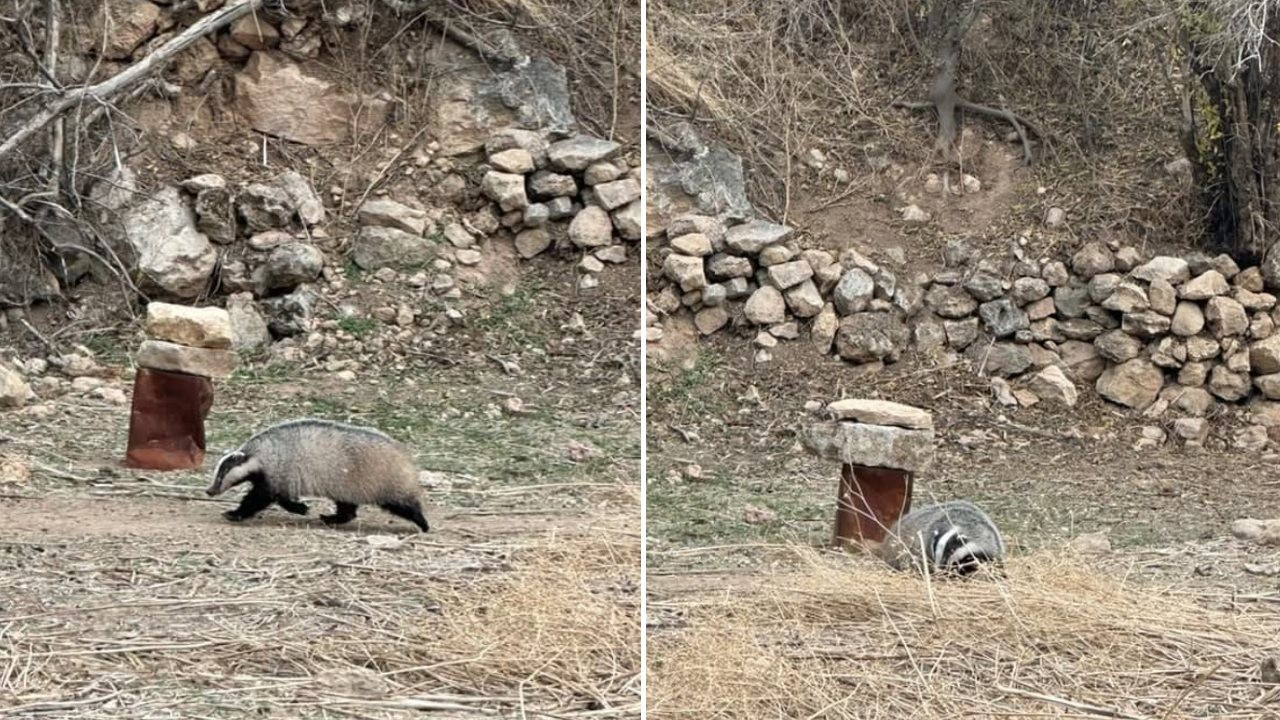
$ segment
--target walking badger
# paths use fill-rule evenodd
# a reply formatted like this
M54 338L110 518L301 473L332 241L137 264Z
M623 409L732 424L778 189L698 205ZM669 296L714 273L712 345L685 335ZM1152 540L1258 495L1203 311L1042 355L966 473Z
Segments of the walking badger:
M981 509L967 501L952 501L914 510L901 518L890 530L881 548L882 557L893 567L900 570L913 569L922 573L927 566L928 572L969 576L985 563L997 566L1003 562L1004 544L999 531L991 520Z
M329 497L337 504L334 514L320 516L327 525L339 525L355 519L359 504L375 504L390 513L415 523L425 533L429 528L423 509L418 473L407 449L394 439L374 429L315 419L298 419L267 427L247 440L240 448L224 456L217 464L214 479L206 493L213 497L247 481L252 486L238 507L223 514L234 522L252 517L274 502L290 513L305 515L309 508L298 499L305 496Z

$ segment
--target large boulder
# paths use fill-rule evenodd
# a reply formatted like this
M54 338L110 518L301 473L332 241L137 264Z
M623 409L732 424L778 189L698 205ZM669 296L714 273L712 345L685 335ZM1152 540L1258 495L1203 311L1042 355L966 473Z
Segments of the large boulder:
M167 186L151 197L126 211L121 219L125 238L137 257L137 268L144 286L178 298L195 298L205 291L217 261L217 254L208 238L196 229L194 215L183 199L177 187Z
M354 119L358 118L360 127L377 127L383 122L387 109L386 102L373 98L362 98L341 91L332 83L280 52L253 52L244 69L235 76L234 108L258 132L303 144L317 146L332 145L349 141Z

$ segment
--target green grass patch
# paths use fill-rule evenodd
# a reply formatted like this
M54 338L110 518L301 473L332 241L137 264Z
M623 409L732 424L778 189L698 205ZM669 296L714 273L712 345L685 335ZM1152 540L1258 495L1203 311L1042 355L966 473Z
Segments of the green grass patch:
M365 336L377 328L378 323L375 319L367 317L347 316L343 316L336 321L339 329L357 338Z

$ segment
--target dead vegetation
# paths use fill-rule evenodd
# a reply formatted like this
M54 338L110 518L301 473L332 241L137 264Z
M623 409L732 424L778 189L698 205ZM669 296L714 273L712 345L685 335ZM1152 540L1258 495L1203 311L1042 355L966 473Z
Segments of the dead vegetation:
M581 532L500 540L444 535L401 538L244 527L221 531L219 541L175 553L162 536L81 539L34 538L6 541L2 563L5 637L0 646L0 713L8 717L226 717L258 712L265 717L459 717L638 717L638 546L632 515ZM271 541L278 552L254 553L253 544Z
M888 156L913 171L936 160L932 139L938 135L936 114L894 108L918 106L938 77L937 54L928 48L928 3L842 3L831 0L792 2L667 2L649 3L649 92L651 125L669 134L686 122L737 151L752 169L749 192L756 205L777 219L787 218L803 188L835 196L867 191L860 176L877 171L872 159ZM953 91L982 104L979 116L1013 112L1032 121L1037 176L1072 195L1070 210L1078 228L1111 226L1158 238L1173 234L1185 221L1168 207L1178 201L1146 182L1159 165L1177 156L1178 90L1169 59L1173 40L1169 3L1155 1L1103 7L1087 4L984 2L967 35ZM823 149L833 165L849 168L854 178L850 184L807 188L801 158L811 148ZM956 162L969 163L976 148L965 147L965 127L1002 135L1011 130L1005 119L985 119L961 111Z
M754 580L752 586L651 603L659 615L687 614L686 621L658 632L650 642L649 710L652 718L952 718L963 717L1260 718L1277 716L1273 703L1280 686L1263 683L1259 670L1279 648L1275 615L1267 608L1230 596L1197 597L1158 588L1137 586L1096 572L1063 555L1038 554L1014 559L1004 580L930 581L889 571L873 561L804 554L801 569Z

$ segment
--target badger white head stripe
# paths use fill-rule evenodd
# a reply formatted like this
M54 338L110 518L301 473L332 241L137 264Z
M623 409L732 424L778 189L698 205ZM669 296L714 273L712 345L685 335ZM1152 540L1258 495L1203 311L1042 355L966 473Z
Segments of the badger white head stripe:
M944 567L949 559L945 555L948 546L951 542L960 532L959 528L952 527L944 533L936 538L933 547L933 563L934 567L939 568Z

